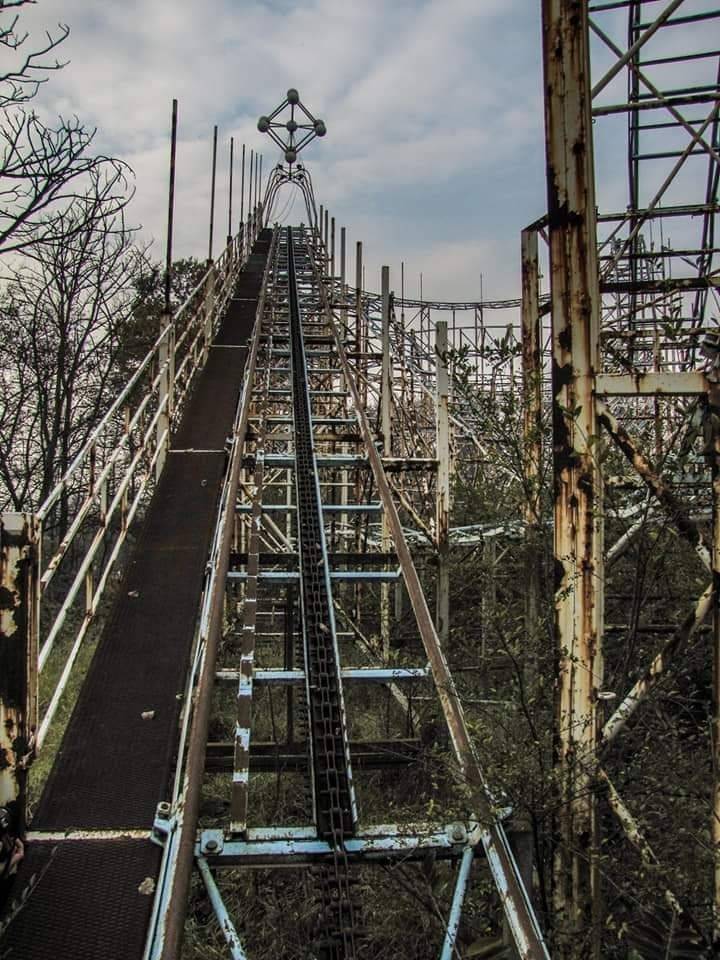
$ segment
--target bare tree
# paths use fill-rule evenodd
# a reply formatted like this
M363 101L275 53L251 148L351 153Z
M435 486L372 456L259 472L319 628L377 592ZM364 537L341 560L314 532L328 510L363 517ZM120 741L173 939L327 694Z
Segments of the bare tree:
M109 200L113 186L121 189L115 200L118 210L124 202L123 182L127 169L120 161L88 152L97 131L87 128L76 116L66 120L60 116L54 124L48 126L28 105L47 78L46 72L62 68L65 64L48 58L69 34L69 28L60 24L58 35L47 34L37 49L28 50L29 35L19 29L19 15L14 11L30 0L0 0L0 50L8 66L0 76L0 253L17 252L39 244L52 243L69 227L61 212L68 203L74 203L73 229L82 231L82 218L76 214L81 210L87 176L102 169ZM93 202L85 208L87 217L93 215Z
M35 2L35 0L0 0L0 16L9 14L9 19L0 22L0 49L2 49L4 62L9 65L0 74L0 108L27 102L37 94L40 85L48 80L45 74L49 71L60 69L64 64L57 60L48 60L49 55L69 36L69 27L59 23L57 36L46 33L45 39L37 49L28 51L27 44L29 34L18 29L19 15L15 11L19 8Z
M87 192L53 215L56 225L43 244L27 247L22 258L10 266L0 314L0 508L29 509L43 501L89 435L117 389L117 363L137 302L137 276L147 268L144 251L135 246L132 232L125 224L123 203L114 178L101 169L90 172Z

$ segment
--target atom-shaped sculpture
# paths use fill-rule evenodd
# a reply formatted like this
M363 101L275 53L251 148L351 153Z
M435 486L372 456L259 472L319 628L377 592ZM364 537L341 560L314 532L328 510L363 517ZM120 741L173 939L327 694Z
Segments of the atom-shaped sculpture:
M268 116L263 115L259 118L257 126L259 131L268 134L284 152L286 162L291 166L296 162L299 152L312 140L316 137L323 137L326 133L326 127L323 121L314 117L301 102L297 90L292 88L287 91L286 99ZM290 109L290 117L286 122L275 120L288 105ZM298 123L296 119L296 110L301 112L308 122ZM282 139L276 130L286 130L288 135L286 140ZM300 134L301 139L295 139L299 131L308 131L304 135Z

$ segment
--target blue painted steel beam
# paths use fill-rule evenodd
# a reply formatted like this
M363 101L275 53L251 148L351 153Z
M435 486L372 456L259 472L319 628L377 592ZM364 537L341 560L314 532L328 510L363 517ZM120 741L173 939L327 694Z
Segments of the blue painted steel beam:
M458 931L460 923L463 905L475 851L471 846L464 851L458 871L451 909L441 953L440 960L453 960Z
M196 862L204 883L214 911L233 960L249 960L228 912L206 859L198 855Z
M331 845L325 841L305 836L292 837L281 839L259 839L239 840L223 838L221 831L202 831L195 855L205 857L211 866L219 868L244 866L253 867L270 865L289 866L309 863L333 857L334 853ZM349 860L385 860L399 858L406 860L425 857L430 850L443 859L463 856L468 849L473 850L469 834L462 823L424 833L394 833L387 835L363 834L346 839L343 845ZM454 839L454 830L460 839Z
M332 571L329 576L331 581L361 582L392 582L397 581L401 578L402 572L398 569L393 571ZM258 578L260 582L284 584L298 581L300 574L296 571L265 571L259 573ZM244 571L229 571L227 577L228 581L239 582L247 580L248 574Z
M344 504L327 504L323 505L323 513L339 513L358 514L381 513L383 508L381 503L377 502L364 504L360 503ZM263 512L274 512L283 513L296 511L296 506L293 504L267 504L263 506ZM251 504L238 504L236 508L236 512L242 514L247 514L251 513Z
M341 678L348 681L378 683L392 683L406 681L415 681L427 679L430 675L428 666L414 668L341 668ZM303 670L260 669L254 671L253 678L254 682L259 684L268 683L287 685L304 683L305 679L305 674ZM239 676L239 671L233 670L222 670L217 672L216 679L220 682L235 682Z

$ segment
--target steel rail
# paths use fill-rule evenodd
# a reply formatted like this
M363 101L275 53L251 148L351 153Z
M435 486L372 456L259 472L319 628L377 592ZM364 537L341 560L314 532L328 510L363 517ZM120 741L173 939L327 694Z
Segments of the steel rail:
M325 290L321 286L320 291L323 309L329 328L333 331L338 358L351 396L379 496L383 504L408 594L438 693L461 777L473 789L484 825L482 840L496 887L500 891L505 915L521 960L550 960L541 930L525 889L502 824L496 812L496 802L490 790L465 721L462 706L433 622L422 587L407 544L400 519L358 388Z
M306 677L306 692L310 718L316 815L319 836L332 844L333 862L319 868L320 896L318 926L321 937L320 956L329 960L349 960L356 956L355 916L356 909L352 896L345 840L355 832L357 819L350 760L350 750L342 688L318 471L313 441L313 423L298 285L295 244L292 229L287 228L289 318L294 422L295 470L303 646Z

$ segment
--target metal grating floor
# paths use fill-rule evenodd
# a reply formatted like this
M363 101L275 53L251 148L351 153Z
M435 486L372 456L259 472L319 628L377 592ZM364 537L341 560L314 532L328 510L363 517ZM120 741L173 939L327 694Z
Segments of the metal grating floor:
M261 238L242 276L208 359L189 400L164 471L128 563L112 614L102 636L32 824L32 831L79 829L150 829L158 801L166 798L173 765L178 718L206 563L226 457L221 451L233 425L247 350L224 350L223 346L245 344L251 332L269 241ZM0 945L0 956L27 960L140 960L153 897L137 888L154 884L162 851L147 839L65 839L30 842L5 910L6 929ZM11 905L26 891L30 892L19 911ZM141 719L145 711L155 711L152 719Z

